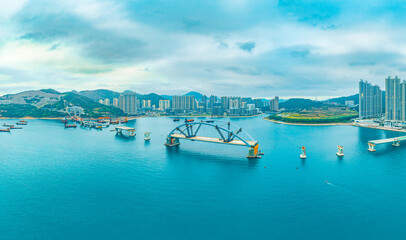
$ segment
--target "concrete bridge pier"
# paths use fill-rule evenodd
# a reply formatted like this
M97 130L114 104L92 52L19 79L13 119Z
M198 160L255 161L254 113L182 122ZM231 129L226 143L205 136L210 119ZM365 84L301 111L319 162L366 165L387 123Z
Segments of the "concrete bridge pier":
M392 146L399 147L400 145L400 141L394 141L392 144Z
M260 158L259 153L258 147L259 149L259 144L257 144L254 146L248 147L248 153L247 158L251 159Z
M375 144L369 143L368 144L369 148L368 146L368 151L373 152L375 152L376 151L374 147L375 147Z
M172 147L180 145L179 140L179 138L167 137L166 139L166 143L163 145L166 145L168 147Z

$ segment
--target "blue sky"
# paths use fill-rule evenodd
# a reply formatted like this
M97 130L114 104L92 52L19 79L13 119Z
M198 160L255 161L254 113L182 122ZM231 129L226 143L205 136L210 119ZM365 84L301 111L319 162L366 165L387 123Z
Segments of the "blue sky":
M105 88L120 91L128 89L142 93L179 94L194 90L205 94L268 97L278 95L284 97L319 97L349 95L357 92L357 83L361 78L383 86L384 78L389 75L397 75L402 78L406 77L406 4L401 1L270 1L254 0L188 1L166 0L97 1L93 0L70 1L46 0L39 1L19 0L8 1L0 0L0 85L0 94L13 93L29 89L52 88L62 91Z

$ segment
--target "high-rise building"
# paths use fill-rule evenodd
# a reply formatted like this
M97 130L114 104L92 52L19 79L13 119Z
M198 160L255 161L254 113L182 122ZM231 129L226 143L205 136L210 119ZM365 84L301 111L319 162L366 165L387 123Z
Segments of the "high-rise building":
M159 109L162 111L164 111L170 108L170 100L159 100Z
M254 99L254 103L256 108L262 108L264 106L262 100L263 99Z
M279 111L279 98L277 95L275 98L270 100L269 104L271 112L272 111Z
M400 79L396 76L393 78L389 76L385 80L386 99L385 104L385 116L386 120L392 121L396 121L401 120L401 96Z
M229 109L229 97L225 96L222 96L221 99L221 108L224 112L225 111Z
M118 98L114 98L113 101L113 105L114 107L118 107Z
M380 117L382 114L382 92L379 86L374 86L370 83L361 79L359 83L359 117L362 118Z
M136 93L123 93L125 94L121 94L119 98L118 103L119 108L123 110L124 113L131 114L136 114L137 112L137 97Z
M183 96L173 96L172 99L172 109L175 110L194 110L195 108L195 100L194 96L185 95Z
M209 101L209 107L210 109L214 109L215 104L217 100L217 97L213 95L211 95Z
M142 100L142 108L151 108L151 100Z
M104 101L104 103L105 105L110 106L110 99L106 98Z
M406 121L406 81L404 81L400 84L401 98L400 96L401 112L401 119L402 121Z

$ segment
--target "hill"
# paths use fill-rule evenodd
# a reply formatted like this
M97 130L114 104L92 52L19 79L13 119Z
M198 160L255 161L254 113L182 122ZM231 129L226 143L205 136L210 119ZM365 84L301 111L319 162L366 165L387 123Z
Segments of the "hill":
M100 100L104 100L107 98L111 100L111 102L114 98L118 98L120 95L120 93L113 91L105 89L98 89L96 90L87 90L78 92L78 94L79 94L88 98L96 102L97 102Z
M280 108L285 108L286 110L303 109L320 108L326 105L323 102L315 101L308 99L297 98L293 98L279 104Z
M70 105L75 106L79 106L83 108L86 115L90 117L99 117L105 115L109 115L120 116L124 114L121 109L116 108L111 106L107 106L94 101L91 99L80 94L71 92L63 96L61 100L53 104L48 105L44 106L51 109L64 110L66 106Z
M345 101L354 101L355 106L356 105L359 104L359 94L354 94L354 95L343 97L334 98L326 100L325 102L328 103L337 103L341 105L345 105Z
M183 96L194 96L196 100L201 101L203 97L204 96L200 93L193 91L192 91L188 93Z
M56 102L60 100L62 96L62 94L52 89L45 89L41 90L33 90L21 92L22 93L3 95L5 96L0 97L0 100L6 100L11 104L29 104L38 107L42 107L48 104L50 104Z
M15 118L27 117L40 118L49 118L62 117L66 115L64 114L59 112L53 111L48 110L44 108L39 108L34 106L30 104L7 104L3 105L0 105L0 117Z
M140 104L142 104L142 100L151 100L151 105L155 105L157 109L159 106L159 101L162 100L167 100L167 99L159 95L154 93L150 93L150 94L143 95L141 94L137 94L137 98L140 100Z

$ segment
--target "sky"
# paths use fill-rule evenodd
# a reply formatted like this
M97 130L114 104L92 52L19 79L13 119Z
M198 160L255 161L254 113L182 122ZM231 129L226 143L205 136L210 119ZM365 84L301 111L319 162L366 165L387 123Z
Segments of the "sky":
M385 77L397 75L406 79L406 4L402 1L368 1L322 0L318 1L294 0L209 0L124 0L118 1L90 0L70 1L54 0L0 0L0 95L34 89L51 88L61 91L96 89L109 89L117 91L132 90L140 93L179 94L195 91L208 95L265 97L269 98L274 96L320 98L350 95L358 93L358 80L363 79L383 87Z

